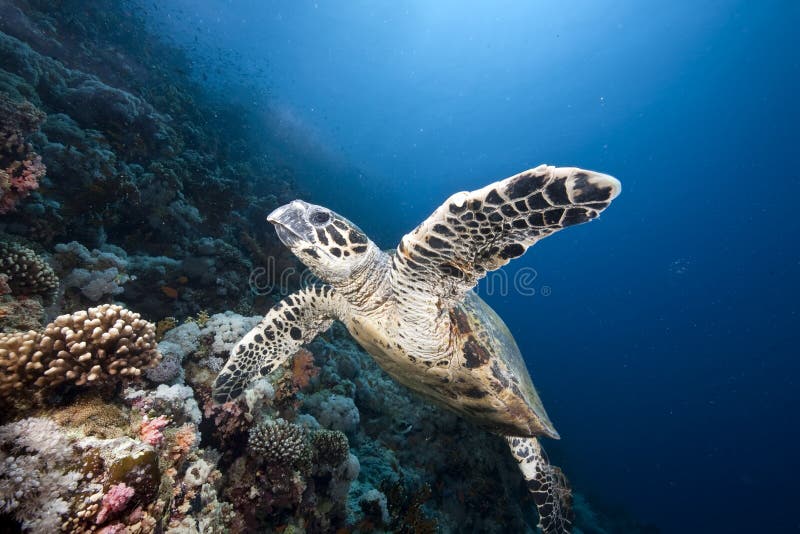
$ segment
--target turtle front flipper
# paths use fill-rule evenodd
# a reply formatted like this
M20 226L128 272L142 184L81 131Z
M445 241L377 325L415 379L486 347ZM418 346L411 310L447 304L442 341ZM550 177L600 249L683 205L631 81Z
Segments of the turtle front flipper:
M302 344L311 341L321 332L327 329L335 319L339 319L343 305L337 293L329 286L312 286L295 292L274 306L260 323L243 337L231 351L229 359L215 380L213 388L213 397L216 402L223 403L237 398L242 392L252 378L257 375L266 376L295 353Z
M542 165L474 191L455 193L413 231L403 237L393 258L394 276L406 294L408 286L417 289L423 301L432 295L441 298L445 309L462 300L466 292L474 287L486 273L500 268L542 239L562 229L595 219L622 190L618 179L601 173L575 168L559 168ZM412 302L412 308L419 307L419 298Z
M513 437L506 437L514 457L517 461L536 504L539 516L539 527L544 534L569 534L572 530L573 513L572 508L572 494L567 480L561 469L550 464L544 451L537 438L531 437Z

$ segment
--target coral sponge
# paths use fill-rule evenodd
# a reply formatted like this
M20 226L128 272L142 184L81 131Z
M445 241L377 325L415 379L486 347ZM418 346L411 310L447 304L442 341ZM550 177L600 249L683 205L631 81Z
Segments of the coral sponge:
M140 318L140 315L116 305L107 304L69 315L59 316L41 332L33 332L10 334L0 334L0 397L30 394L31 388L43 390L67 383L78 386L109 383L124 378L140 376L142 370L156 365L161 359L156 347L154 325Z

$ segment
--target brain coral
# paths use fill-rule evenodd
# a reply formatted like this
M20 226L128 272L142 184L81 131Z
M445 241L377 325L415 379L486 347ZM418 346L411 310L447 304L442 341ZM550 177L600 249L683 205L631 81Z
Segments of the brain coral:
M140 315L116 305L107 304L69 315L59 316L41 332L31 332L0 335L0 397L9 397L13 395L28 395L32 389L43 390L67 383L78 386L113 382L122 378L139 376L144 369L154 366L161 360L156 347L154 325L140 318Z
M6 284L14 295L38 295L49 298L53 295L58 286L58 279L50 266L32 250L16 243L6 242L0 242L0 274L7 275Z

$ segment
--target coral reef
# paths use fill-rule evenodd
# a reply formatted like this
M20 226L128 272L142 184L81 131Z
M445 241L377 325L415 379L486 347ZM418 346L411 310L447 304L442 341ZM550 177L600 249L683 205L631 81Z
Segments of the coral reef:
M238 401L217 405L211 399L211 384L234 344L259 321L278 295L254 293L249 282L253 268L297 266L262 219L272 208L296 196L291 171L271 162L253 113L194 83L186 55L149 32L137 10L117 0L0 0L0 277L0 525L8 531L113 533L288 532L534 532L537 517L521 477L502 441L417 398L393 381L337 325L268 376L253 382ZM598 514L576 494L577 524L584 532L638 531L640 526ZM299 281L291 278L273 291L291 290Z
M113 0L93 0L90 6L76 0L54 3L20 0L3 0L0 22L0 214L0 230L35 241L52 253L67 294L69 308L76 309L116 297L151 317L184 317L205 309L245 309L258 298L249 291L248 277L253 265L279 256L283 265L294 264L263 223L263 214L292 197L291 174L265 158L264 140L249 123L251 115L192 82L186 57L146 31L143 20ZM67 266L63 256L70 254L74 261Z
M76 489L82 476L79 472L66 470L62 467L70 460L70 443L60 428L50 420L41 418L31 418L0 427L0 461L3 467L0 473L0 511L13 514L25 530L33 532L56 532L60 530L62 516L69 512L69 497Z
M154 532L158 524L168 532L232 531L237 532L294 529L307 532L334 532L344 529L354 532L535 532L536 517L523 482L502 441L418 399L392 381L339 329L312 344L309 351L321 373L304 388L292 390L299 411L275 403L277 384L294 376L294 363L289 361L273 375L254 382L239 401L215 406L207 397L213 374L201 363L214 356L212 335L191 322L167 332L173 343L183 346L186 383L160 384L141 379L130 384L121 396L81 397L65 405L53 406L0 427L0 457L6 474L0 476L0 512L13 516L26 531L98 532L103 531ZM615 522L595 513L580 499L579 527L588 532L612 531ZM627 522L627 531L638 532L636 523Z

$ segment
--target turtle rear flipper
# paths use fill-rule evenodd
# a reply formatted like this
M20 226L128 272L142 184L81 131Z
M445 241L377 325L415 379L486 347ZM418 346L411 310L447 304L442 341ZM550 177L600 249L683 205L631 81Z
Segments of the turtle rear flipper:
M573 515L572 508L572 494L567 480L561 469L550 464L537 438L507 437L513 456L517 461L536 504L539 517L539 527L544 534L569 534L572 530Z
M232 349L228 360L213 384L213 397L216 402L223 403L236 399L243 391L251 379L257 375L266 376L295 353L302 344L311 341L321 332L327 329L340 314L341 304L338 294L329 286L312 286L300 290L290 295L273 307L259 324L250 331Z

